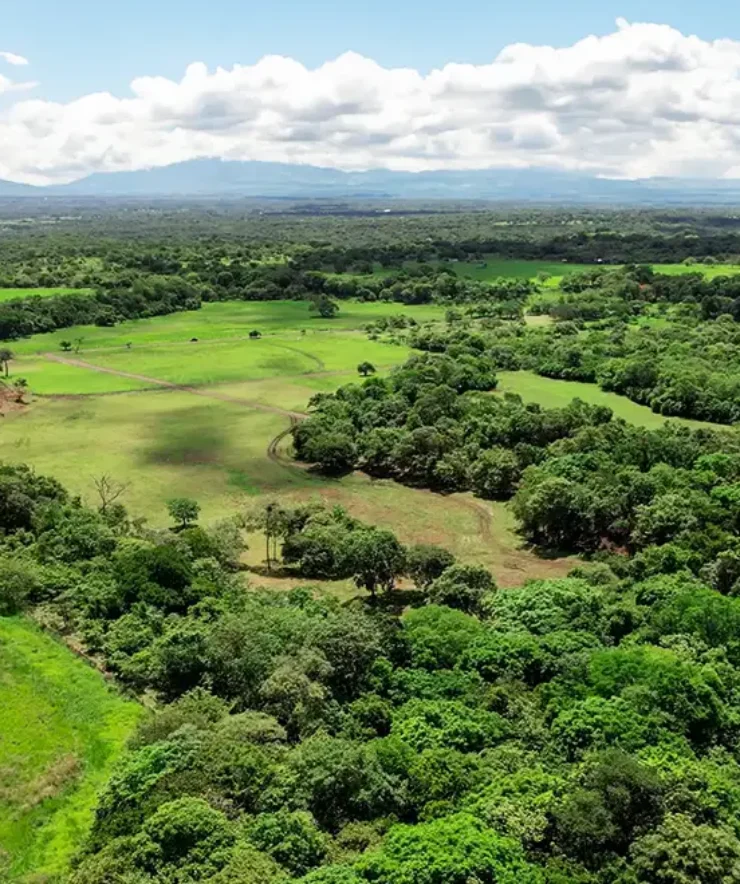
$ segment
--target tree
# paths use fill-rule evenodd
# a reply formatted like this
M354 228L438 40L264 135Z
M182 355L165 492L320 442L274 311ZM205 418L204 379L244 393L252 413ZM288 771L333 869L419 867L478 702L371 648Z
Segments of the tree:
M417 587L426 588L435 580L441 576L443 572L454 564L454 556L448 551L440 547L429 544L421 544L410 547L407 553L407 573L414 581Z
M471 479L472 487L476 494L482 497L492 499L507 498L511 496L521 475L521 470L517 457L513 452L501 447L497 447L484 452L476 460L471 470Z
M357 369L359 374L364 377L371 375L376 373L376 369L374 365L368 361L364 361L358 365Z
M146 820L142 830L142 837L135 849L137 865L156 875L166 873L171 868L184 867L196 879L212 874L224 865L230 854L229 849L235 841L234 827L222 812L213 808L204 799L192 797L183 797L163 804Z
M311 439L306 451L306 457L317 464L322 471L330 475L340 475L345 474L353 470L357 462L358 451L355 443L349 434L340 431L336 432L326 431Z
M323 861L329 845L329 838L320 831L311 815L304 811L289 812L281 810L275 813L266 813L258 816L248 830L248 837L255 847L266 853L295 875L300 877Z
M35 569L31 563L18 558L3 558L0 562L0 616L9 616L22 611L28 601L40 587L39 581Z
M109 474L103 474L93 480L100 502L99 511L104 514L126 491L130 487L130 483L121 483L116 481ZM173 515L171 508L169 513Z
M429 599L431 603L438 605L445 605L469 613L476 613L480 608L483 596L487 593L493 592L496 588L496 584L490 572L480 566L456 564L449 567L436 579L432 582L429 591Z
M194 500L187 498L174 498L167 502L167 508L171 517L176 523L176 529L181 531L197 522L200 511L200 505Z
M265 537L266 565L269 572L278 557L278 544L280 539L284 538L290 526L290 512L274 501L270 501L265 505L247 514L244 521L248 530L255 531L262 531Z
M330 319L335 317L339 310L338 304L327 296L323 294L318 297L313 299L310 304L309 310L313 313L317 313L321 318Z
M60 347L63 352L70 352L73 346L72 342L68 340L62 340L60 343Z
M374 599L379 586L388 592L393 589L397 578L404 572L406 561L405 550L392 532L371 528L351 532L348 542L351 566L357 586L366 589Z
M706 824L697 824L689 817L682 814L668 814L659 827L635 842L631 851L631 868L635 875L635 879L646 884L688 884L699 881L703 884L731 884L740 880L740 842L731 828L721 825L716 827Z
M504 838L471 815L462 813L415 825L397 825L391 829L379 849L370 851L362 856L356 865L363 879L388 884L468 884L472 882L515 882L519 884L541 884L544 878L540 869L527 861L520 844L512 839Z
M10 377L9 376L9 365L10 361L14 358L14 354L10 349L6 348L0 348L0 366L2 366L6 378Z
M648 830L660 820L663 812L662 784L656 771L619 750L611 749L593 757L582 773L579 787L571 792L555 814L557 837L566 852L593 868L599 868L603 863L604 855L612 852L624 855L635 835Z

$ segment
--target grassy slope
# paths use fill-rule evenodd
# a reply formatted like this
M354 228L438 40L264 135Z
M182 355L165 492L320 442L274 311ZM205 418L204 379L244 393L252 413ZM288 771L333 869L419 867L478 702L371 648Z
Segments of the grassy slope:
M106 685L100 674L23 618L0 618L0 829L0 844L10 860L7 881L20 881L27 877L53 874L63 869L90 823L97 795L141 713L141 707L120 697Z

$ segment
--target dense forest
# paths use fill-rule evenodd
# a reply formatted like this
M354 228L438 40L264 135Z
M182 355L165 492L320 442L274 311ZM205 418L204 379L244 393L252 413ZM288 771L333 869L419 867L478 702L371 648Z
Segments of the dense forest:
M736 757L738 702L738 556L715 548L729 526L704 521L702 508L681 506L684 491L638 507L637 556L608 555L577 567L570 577L499 591L486 570L459 564L435 547L404 548L391 533L363 525L337 509L267 507L251 514L298 575L350 575L372 594L347 606L307 590L245 592L237 567L241 524L234 520L200 528L194 501L172 500L173 530L147 531L117 503L87 509L54 481L20 467L0 471L0 515L3 532L0 601L4 614L25 609L58 633L74 635L128 689L158 696L157 712L146 718L100 800L91 833L79 854L70 880L76 884L168 882L462 884L472 881L588 884L683 881L723 884L736 879L740 854L740 766ZM729 511L740 456L706 452L717 446L686 433L655 439L654 451L675 453L644 474L632 468L636 483L670 485L671 475L702 482L715 509ZM610 424L603 414L555 415L552 421L581 426L572 439ZM394 589L402 573L413 579L415 593ZM675 531L675 519L688 514L695 522Z

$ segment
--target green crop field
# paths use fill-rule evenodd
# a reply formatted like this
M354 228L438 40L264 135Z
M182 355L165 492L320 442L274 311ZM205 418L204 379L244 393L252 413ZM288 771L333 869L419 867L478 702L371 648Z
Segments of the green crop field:
M42 881L64 869L90 823L97 796L142 712L141 707L124 699L108 687L99 673L24 618L0 618L0 825L0 879L10 881Z
M0 288L0 302L32 297L48 297L72 294L90 294L90 289L75 289L67 287L58 287L54 288Z

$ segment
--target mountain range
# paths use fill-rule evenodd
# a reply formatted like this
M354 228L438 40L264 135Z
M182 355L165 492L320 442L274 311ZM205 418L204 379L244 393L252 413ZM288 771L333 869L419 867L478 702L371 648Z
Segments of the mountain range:
M581 173L535 169L500 169L421 172L417 173L382 170L351 172L322 167L268 162L200 159L140 171L97 173L69 184L40 187L0 180L0 198L34 197L235 198L308 199L329 198L523 201L545 203L601 203L651 205L682 204L740 204L740 180L657 178L626 180L596 178Z

